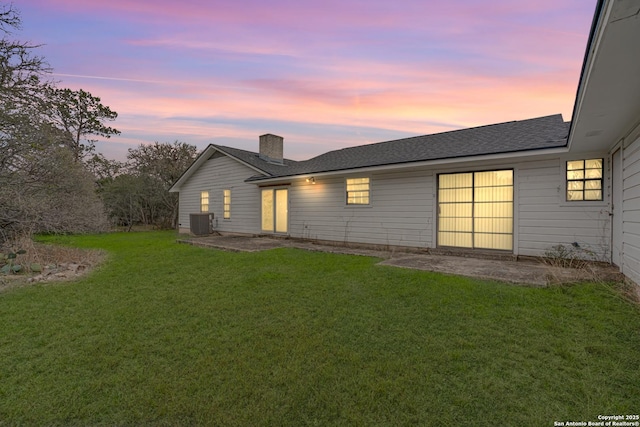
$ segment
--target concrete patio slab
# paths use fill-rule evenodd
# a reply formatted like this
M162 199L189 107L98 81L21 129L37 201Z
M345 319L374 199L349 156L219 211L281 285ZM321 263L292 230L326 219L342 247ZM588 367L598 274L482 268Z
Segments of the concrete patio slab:
M296 239L224 235L225 236L186 237L178 240L178 242L198 246L238 252L253 252L285 247L289 247L313 251L369 256L384 259L378 265L399 267L499 281L520 285L539 286L594 280L614 281L621 280L621 275L614 266L594 264L582 269L554 267L533 259L519 260L478 258L466 256L441 255L424 252L419 253L378 250L356 247L327 245Z

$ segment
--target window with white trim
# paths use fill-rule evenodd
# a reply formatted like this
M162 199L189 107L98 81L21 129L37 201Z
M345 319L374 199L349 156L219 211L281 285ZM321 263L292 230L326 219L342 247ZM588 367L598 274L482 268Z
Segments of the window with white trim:
M231 191L230 189L227 189L223 190L223 218L226 219L230 219L231 215Z
M346 205L368 205L370 202L370 179L367 177L360 178L346 178Z
M591 159L566 161L566 201L603 201L603 158L598 159Z
M209 212L209 192L207 191L201 191L201 197L200 202L201 208L201 212Z

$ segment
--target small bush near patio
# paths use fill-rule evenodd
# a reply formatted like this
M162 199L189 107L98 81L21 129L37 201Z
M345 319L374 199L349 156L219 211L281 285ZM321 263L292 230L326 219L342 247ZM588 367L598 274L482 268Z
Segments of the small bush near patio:
M553 426L555 421L597 420L597 415L637 414L640 410L640 311L609 285L589 283L562 287L530 288L376 265L374 258L280 249L256 253L230 253L176 244L174 234L160 232L53 238L49 242L109 251L108 261L91 274L73 282L14 288L0 294L0 425L209 425L240 426L363 425L492 426L500 425Z

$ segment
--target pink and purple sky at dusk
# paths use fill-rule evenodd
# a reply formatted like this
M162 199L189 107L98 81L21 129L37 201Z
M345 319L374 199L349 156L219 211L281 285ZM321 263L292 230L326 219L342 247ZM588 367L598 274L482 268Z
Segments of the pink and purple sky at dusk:
M19 0L13 4L21 13L24 28L13 35L18 39L44 45L37 52L46 58L60 87L88 90L120 115L112 125L123 133L99 143L97 148L108 157L125 160L127 149L143 143L183 141L204 149L210 142L257 151L259 134L274 133L285 137L285 156L299 161L337 148L463 128L562 113L565 120L570 120L584 52L596 1L584 0L450 0L446 1L412 0L245 0L223 1L191 0Z

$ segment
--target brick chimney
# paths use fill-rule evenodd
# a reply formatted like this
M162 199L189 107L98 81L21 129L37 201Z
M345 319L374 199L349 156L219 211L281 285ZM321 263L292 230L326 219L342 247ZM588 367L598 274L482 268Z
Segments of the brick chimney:
M260 158L270 162L283 164L283 137L271 134L266 134L259 137L259 154Z

